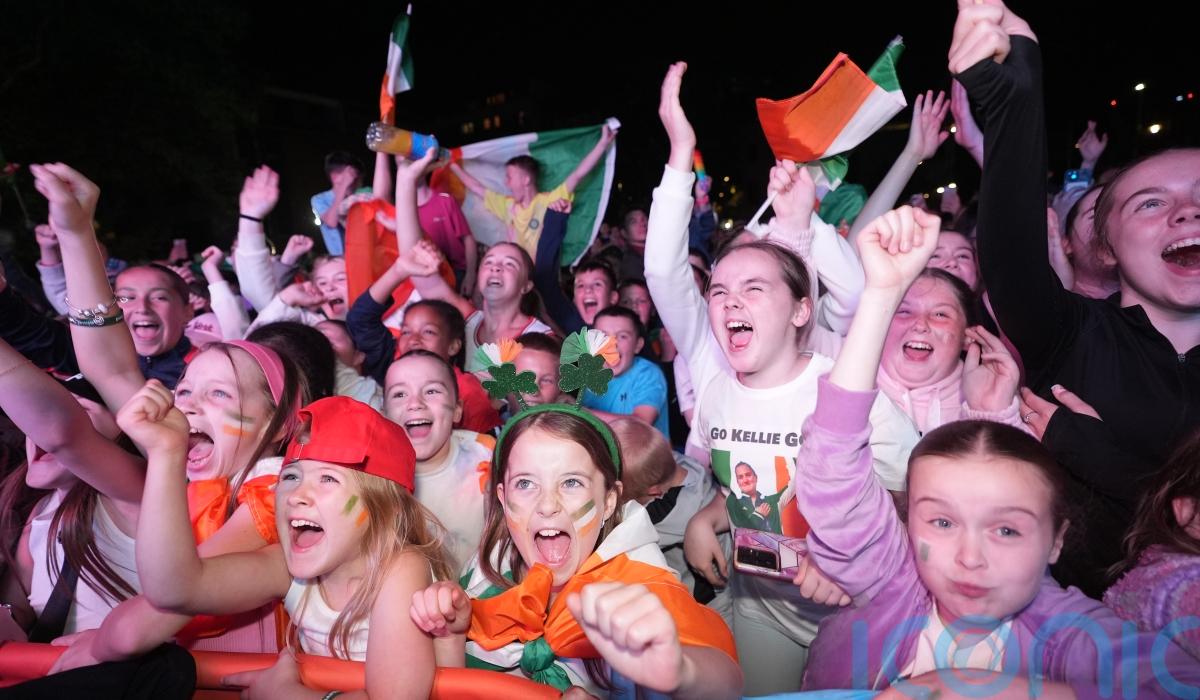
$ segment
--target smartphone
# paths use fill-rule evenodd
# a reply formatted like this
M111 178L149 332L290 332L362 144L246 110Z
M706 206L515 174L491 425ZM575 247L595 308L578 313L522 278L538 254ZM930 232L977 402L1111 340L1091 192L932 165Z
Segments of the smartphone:
M804 539L748 528L734 527L734 569L751 574L788 581L792 581L798 573L801 560L807 555L807 545Z
M1068 192L1084 190L1091 186L1091 180L1090 173L1085 170L1070 169L1066 171L1064 178L1063 191Z

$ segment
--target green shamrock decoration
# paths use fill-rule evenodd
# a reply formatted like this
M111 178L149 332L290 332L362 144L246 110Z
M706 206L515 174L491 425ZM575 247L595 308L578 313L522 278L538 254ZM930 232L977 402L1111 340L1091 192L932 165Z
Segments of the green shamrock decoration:
M503 400L511 393L515 393L519 401L523 404L522 394L534 394L538 392L535 372L527 371L517 374L515 365L511 363L506 363L498 366L493 366L489 368L492 379L482 382L483 387L492 399Z
M608 384L614 376L611 369L606 368L604 360L600 357L588 354L583 354L579 356L576 364L561 364L560 369L560 375L559 388L566 392L580 391L581 398L583 389L587 389L596 394L602 394L606 392Z

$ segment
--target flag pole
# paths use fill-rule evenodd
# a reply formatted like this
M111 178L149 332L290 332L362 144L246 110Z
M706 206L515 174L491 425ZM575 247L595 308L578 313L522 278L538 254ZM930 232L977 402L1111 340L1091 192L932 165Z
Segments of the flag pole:
M770 193L764 202L755 213L750 221L745 228L753 233L757 236L762 237L760 219L765 212L772 204L776 197L778 191Z

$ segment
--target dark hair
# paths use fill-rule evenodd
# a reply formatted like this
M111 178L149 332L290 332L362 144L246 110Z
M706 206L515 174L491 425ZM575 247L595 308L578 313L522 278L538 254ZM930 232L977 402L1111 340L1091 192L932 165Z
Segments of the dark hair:
M611 267L601 259L594 257L590 257L579 264L574 273L574 277L576 280L581 273L597 271L604 275L609 285L610 290L615 290L617 285L617 280L616 275Z
M516 342L522 345L523 349L528 350L533 350L548 353L557 358L561 353L562 344L555 336L539 332L527 332L517 337Z
M540 165L538 161L532 157L527 155L520 155L512 158L505 162L505 167L515 167L525 172L529 175L535 186L537 182L540 172Z
M1023 462L1035 468L1051 490L1051 509L1056 532L1065 522L1072 520L1068 492L1070 481L1068 475L1046 448L1037 439L1016 428L989 420L960 420L947 423L925 434L909 455L907 481L909 481L918 460L925 457L936 457L955 459L977 456L994 456Z
M412 358L426 358L435 361L445 372L449 378L448 387L455 401L459 401L459 395L457 381L457 376L452 365L445 359L433 352L420 348L416 348L408 351L394 361L393 364L402 360Z
M622 217L622 226L627 229L631 218L634 213L639 212L648 217L647 209L643 206L640 205L629 208Z
M416 308L426 308L436 316L451 341L457 339L460 344L458 352L451 356L450 361L453 365L460 368L463 366L465 351L465 320L459 310L451 304L443 300L437 299L422 299L408 306L405 310L405 315Z
M270 344L271 338L260 340L248 337L249 341L259 343L274 350L279 357L283 371L283 395L277 403L271 393L265 377L258 388L275 408L258 445L246 464L239 473L230 478L231 493L236 494L250 472L261 459L271 454L278 454L299 427L298 413L301 408L314 400L307 377L301 373L293 359L299 352L290 348L281 349ZM216 351L222 353L236 370L232 354L233 350L245 353L241 348L224 343L212 343L203 352ZM321 332L310 328L309 330L324 341L324 345L332 355L332 348ZM226 517L231 516L238 505L237 499L231 497ZM264 326L260 330L288 322L281 322ZM238 412L242 413L244 409L239 405Z
M336 170L346 167L353 167L361 177L365 170L362 161L355 156L345 151L340 150L336 150L327 154L324 159L324 171L327 176Z
M977 321L976 314L976 301L978 297L962 279L940 268L931 268L927 267L917 276L917 280L927 279L941 282L949 286L962 311L967 326L975 325Z
M619 294L632 287L639 287L649 291L648 285L645 279L641 277L626 278L618 285L617 290Z
M169 288L176 294L182 305L190 309L190 289L188 283L177 273L167 266L153 262L148 262L130 266L118 273L117 278L131 271L139 269L151 269L163 275Z
M1122 180L1134 169L1152 159L1169 154L1191 152L1200 154L1200 149L1192 148L1168 148L1138 158L1121 168L1111 180L1104 185L1095 207L1094 225L1097 244L1112 252L1111 233L1108 220L1117 206L1116 197L1116 190Z
M260 326L247 335L246 339L266 346L276 351L285 361L285 365L293 364L296 372L303 376L310 399L304 403L335 395L335 356L331 342L318 330L302 323L291 321L280 321Z
M526 432L538 429L556 438L581 445L603 476L607 490L620 489L618 470L611 457L607 443L598 431L583 418L559 411L546 411L519 418L508 429L508 434L493 455L490 472L489 495L485 511L485 523L479 551L480 572L493 584L503 589L507 589L522 581L526 568L519 556L514 556L514 548L497 488L503 484L512 448ZM597 543L597 547L621 521L620 503L626 499L619 497L618 507L601 528ZM513 580L506 579L492 562L497 561L501 568L511 559ZM490 555L494 550L498 556L494 561Z
M713 256L705 256L713 264L729 252L733 242L736 238L746 231L745 222L734 222L728 228L720 226L709 236L709 248L712 252Z
M1125 559L1110 569L1110 575L1115 576L1136 566L1140 557L1149 547L1160 545L1171 551L1200 557L1200 541L1186 531L1187 523L1179 522L1174 512L1173 501L1178 498L1194 498L1200 507L1200 430L1194 430L1175 449L1161 470L1154 475L1141 499L1132 524L1124 541Z
M636 313L632 310L626 307L618 305L610 305L600 310L595 317L595 321L603 317L623 318L631 322L639 339L644 339L646 335L646 328Z
M733 252L747 249L760 251L775 259L781 270L781 275L791 292L794 299L799 300L812 297L812 288L806 265L801 258L790 250L772 242L760 239L734 247L728 247L720 252L713 264L714 269L725 258Z
M621 480L623 485L622 498L632 500L646 496L651 488L671 478L677 467L671 447L665 437L649 423L632 416L622 416L613 420L610 426L619 444L623 462Z

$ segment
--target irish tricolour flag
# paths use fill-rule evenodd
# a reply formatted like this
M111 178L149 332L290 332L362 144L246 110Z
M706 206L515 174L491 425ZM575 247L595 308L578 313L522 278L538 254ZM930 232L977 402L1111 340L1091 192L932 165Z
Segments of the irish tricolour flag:
M395 21L390 35L386 70L382 82L380 98L381 120L388 124L394 124L394 95L412 89L413 85L413 59L408 45L409 17L411 13L411 5L409 5L406 13L398 16Z
M514 135L466 145L452 150L453 156L465 170L489 189L506 194L504 166L509 159L521 155L533 156L540 164L539 191L548 192L562 183L600 139L602 125ZM601 161L577 186L567 234L562 247L561 262L565 265L573 264L584 255L597 232L610 195L615 167L616 147L614 142ZM434 173L433 188L448 192L458 200L477 240L489 245L508 239L504 224L484 208L482 200L468 191L450 172L449 167ZM615 130L621 125L611 117L607 124Z
M822 161L822 170L830 190L835 188L845 173L845 159L829 159L855 147L885 124L906 105L894 66L903 48L902 38L896 37L866 74L844 54L839 54L810 89L804 93L784 100L757 99L756 104L760 122L776 159L789 159L799 163Z

